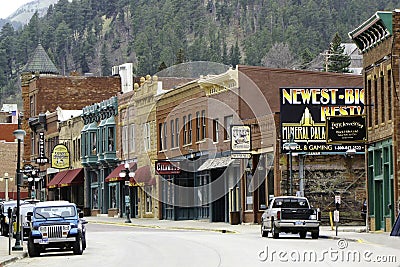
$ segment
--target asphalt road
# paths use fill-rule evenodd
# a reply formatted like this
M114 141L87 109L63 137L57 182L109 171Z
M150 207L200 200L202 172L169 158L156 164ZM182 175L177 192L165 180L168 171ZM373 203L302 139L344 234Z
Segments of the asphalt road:
M101 267L106 266L138 266L142 267L167 266L198 266L205 267L230 266L304 266L373 266L400 266L400 248L393 248L367 243L348 242L344 240L320 239L314 240L309 237L301 240L297 235L289 235L281 234L281 239L261 238L259 232L239 234L235 234L200 231L185 231L123 226L117 225L94 224L88 223L87 228L87 248L82 255L78 256L68 252L55 251L43 254L39 257L22 259L6 266L19 267L51 267L66 266L70 267L91 266Z

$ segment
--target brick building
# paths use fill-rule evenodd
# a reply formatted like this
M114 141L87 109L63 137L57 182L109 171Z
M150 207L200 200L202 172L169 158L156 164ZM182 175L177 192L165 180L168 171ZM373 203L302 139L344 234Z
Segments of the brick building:
M36 161L39 156L39 136L44 133L46 144L45 156L50 160L50 154L54 145L58 144L58 120L57 116L50 116L48 117L44 114L55 112L58 107L64 110L80 110L93 103L97 103L116 95L121 91L121 81L119 76L102 77L82 76L72 72L70 77L60 76L58 70L50 59L41 45L39 44L22 71L21 80L24 116L22 120L22 127L26 132L23 152L24 163L33 165L41 169L41 177L48 181L43 182L44 187L49 181L46 171L53 172L49 163L42 163L38 164Z
M230 90L237 90L237 76L235 71L231 70L223 75L212 75L189 81L166 92L160 96L157 102L156 120L157 124L157 142L158 160L156 164L157 172L160 176L159 180L160 218L176 220L195 219L207 219L214 222L220 221L229 222L229 211L237 211L238 191L233 180L239 180L238 172L239 166L233 162L229 156L230 125L235 122L239 123L238 116L235 116L238 105L236 96Z
M284 195L289 194L290 165L289 158L286 151L282 149L283 143L289 141L283 137L280 127L280 88L284 87L293 88L297 87L306 88L357 87L362 88L363 84L362 76L358 75L341 74L281 69L272 69L260 67L244 66L238 65L240 94L239 113L244 124L252 125L252 158L249 166L257 184L254 190L247 195L244 190L247 186L242 179L242 206L246 207L245 201L249 200L253 204L243 211L243 221L258 222L270 195ZM300 176L303 176L304 186L304 195L308 197L314 206L319 207L327 217L327 211L334 209L334 196L340 194L342 198L342 211L343 217L352 220L361 220L359 213L365 193L365 175L363 163L363 152L358 153L352 157L346 157L346 150L334 153L317 151L311 153L298 150L293 159L293 183L293 194L300 190ZM301 117L302 113L296 114Z
M41 113L51 112L55 111L58 106L65 110L74 110L81 109L90 104L98 102L118 94L121 89L120 76L103 77L79 76L75 73L68 77L60 76L58 71L47 55L40 43L31 58L23 69L21 80L22 86L23 107L24 113L23 128L27 133L25 140L37 139L32 132L28 127L27 121L36 117ZM37 156L36 151L31 146L31 142L25 142L24 148L25 154L24 158L31 161Z
M17 199L16 175L17 155L18 154L17 147L17 142L13 133L18 128L17 119L17 113L18 113L16 104L7 104L9 105L4 105L0 114L1 119L0 126L0 161L2 162L0 170L0 199L5 199L6 191L6 183L8 183L8 193L9 199ZM28 198L28 191L26 187L21 187L21 198ZM11 109L5 106L13 107Z
M366 90L368 132L367 153L365 160L365 167L367 171L368 201L368 215L370 219L370 230L379 230L390 231L400 207L400 178L399 159L400 149L399 145L400 111L400 105L398 97L399 91L400 41L399 37L400 27L400 10L395 10L391 12L377 12L349 34L363 54L363 71L364 86Z
M362 91L362 76L353 75L263 68L259 67L239 66L237 70L230 70L220 75L204 77L164 93L157 102L157 124L158 156L160 169L163 173L160 184L160 218L169 219L208 219L212 221L236 221L233 215L239 212L239 221L248 222L259 222L261 214L268 204L268 196L289 194L289 164L286 152L282 152L282 134L280 130L280 106L279 91L281 87L326 88L334 87L343 88L359 87ZM293 193L299 191L300 179L304 182L303 194L310 198L313 204L325 212L334 207L334 196L340 194L344 203L342 209L344 216L351 220L361 220L359 209L365 196L363 149L351 157L346 155L346 150L332 152L320 151L297 153L293 158ZM246 152L251 155L250 159L232 159L231 126L246 125L251 131L251 150Z

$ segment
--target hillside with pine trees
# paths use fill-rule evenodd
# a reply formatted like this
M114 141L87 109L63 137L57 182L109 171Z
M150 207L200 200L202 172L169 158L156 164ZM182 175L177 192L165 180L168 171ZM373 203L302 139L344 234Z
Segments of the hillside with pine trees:
M68 75L72 70L82 73L92 73L99 76L110 75L112 66L129 62L134 63L136 76L153 74L164 68L187 61L211 61L233 66L237 64L256 65L272 67L307 69L308 63L329 48L334 37L338 36L342 42L349 42L347 33L369 18L378 10L392 10L399 7L391 0L205 0L72 0L60 0L57 4L50 6L46 15L42 18L35 14L27 25L16 31L11 24L4 25L0 33L0 104L15 102L20 103L20 84L18 79L21 71L36 46L40 43L63 75ZM271 60L276 56L285 58L279 66Z

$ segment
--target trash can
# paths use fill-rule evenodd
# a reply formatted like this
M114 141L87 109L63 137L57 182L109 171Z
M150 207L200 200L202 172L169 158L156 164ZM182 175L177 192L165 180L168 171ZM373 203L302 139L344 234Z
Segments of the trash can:
M240 215L239 211L231 211L230 214L230 223L231 225L235 225L240 224Z

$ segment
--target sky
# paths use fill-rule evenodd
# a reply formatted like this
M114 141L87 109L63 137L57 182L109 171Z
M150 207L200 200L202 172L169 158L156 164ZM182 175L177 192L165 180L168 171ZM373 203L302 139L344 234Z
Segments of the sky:
M0 0L0 18L4 19L10 15L15 11L21 6L34 0Z

